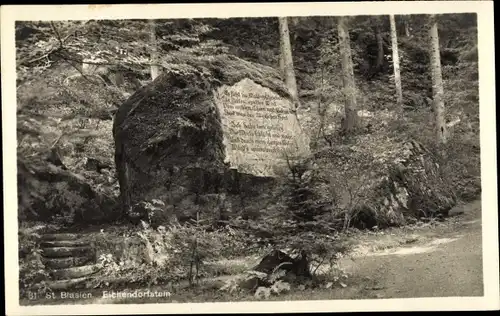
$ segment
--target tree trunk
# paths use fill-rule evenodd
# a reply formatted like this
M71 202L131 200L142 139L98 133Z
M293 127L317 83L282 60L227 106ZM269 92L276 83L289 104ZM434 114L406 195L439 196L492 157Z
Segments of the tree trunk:
M443 96L444 95L442 77L441 69L440 52L438 30L436 15L431 15L429 19L430 23L429 35L430 43L430 54L432 78L433 103L436 122L436 135L438 143L442 144L446 143L447 130L445 119L445 110Z
M395 20L395 15L390 15L391 38L393 59L395 84L396 90L397 103L398 109L401 109L403 101L402 96L402 91L400 71L399 58L398 47L396 27Z
M299 102L298 93L295 74L293 63L292 52L289 32L288 25L286 17L279 17L280 43L280 48L281 52L280 57L280 65L282 73L285 79L285 83L289 91L292 96L295 107L295 109L299 107L300 103Z
M343 125L343 128L346 133L352 132L357 129L358 125L357 105L356 98L356 90L354 78L353 68L348 30L346 23L346 17L340 17L337 25L338 29L339 41L343 78L345 113L345 117Z
M377 71L381 71L384 61L384 43L380 27L380 18L377 17L376 20L375 32L378 50L377 55L376 67Z
M151 79L154 80L160 73L158 62L157 42L155 20L149 20L150 32L150 48L151 70Z
M410 31L409 16L405 16L404 21L404 25L405 33L406 37L410 37L411 36Z
M283 60L283 55L284 54L280 53L279 62L279 68L281 73L284 79L285 77L286 79L285 65L284 58Z

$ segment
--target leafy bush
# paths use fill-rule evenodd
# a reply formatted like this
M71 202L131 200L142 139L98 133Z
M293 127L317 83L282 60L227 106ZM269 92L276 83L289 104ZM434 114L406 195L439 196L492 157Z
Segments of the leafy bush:
M480 155L479 140L473 138L469 139L455 136L449 139L446 145L442 146L438 152L438 158L441 166L440 171L441 175L445 179L447 184L454 192L459 199L465 202L469 202L479 198L481 192Z
M286 250L291 255L300 256L304 254L307 262L311 259L322 258L346 251L345 247L338 233L342 227L344 219L344 215L338 205L338 198L335 185L329 181L327 174L318 169L312 160L307 160L289 166L289 172L281 177L281 181L276 192L274 192L274 203L261 213L260 217L249 219L236 218L231 220L231 225L248 234L248 240L259 245L264 249Z

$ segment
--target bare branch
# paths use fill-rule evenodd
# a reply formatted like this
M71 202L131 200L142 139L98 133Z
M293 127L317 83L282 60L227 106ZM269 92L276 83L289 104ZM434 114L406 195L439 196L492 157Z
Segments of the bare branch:
M61 37L56 27L53 22L54 21L50 21L50 25L54 33L55 33L58 40L60 44L61 49L63 46L63 40L62 42Z
M326 259L326 256L323 256L323 257L316 267L312 273L314 275L315 275L317 270L323 263Z
M89 82L94 84L95 82L93 81L87 76L83 73L81 69L74 64L72 63L72 59L68 58L68 56L63 56L62 54L58 54L61 58L69 64L75 69L79 72L82 77ZM105 82L102 78L101 79Z
M62 132L58 137L52 144L50 147L51 149L57 144L64 134L64 132Z
M90 20L87 20L81 25L74 27L70 32L69 30L68 35L61 41L65 42L72 36L76 36L77 31L83 28L86 24L90 22ZM82 34L85 35L87 34Z
M48 55L53 51L49 52L41 56L29 61L23 61L18 64L18 66L24 63L28 63L29 64L33 63L37 61L39 61L47 57L48 57Z

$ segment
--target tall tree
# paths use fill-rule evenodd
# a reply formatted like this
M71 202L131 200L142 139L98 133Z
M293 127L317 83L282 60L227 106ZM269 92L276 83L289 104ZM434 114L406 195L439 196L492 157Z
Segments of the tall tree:
M394 76L396 91L398 109L401 109L403 101L401 80L400 71L399 59L398 46L396 26L395 21L395 16L390 14L390 21L391 37L393 61L394 71Z
M381 25L381 20L379 16L375 16L375 33L377 44L377 54L376 67L377 71L381 71L384 61L384 41L382 35L381 28L380 23Z
M298 108L300 104L299 102L298 93L295 74L293 62L289 31L287 19L286 17L279 17L280 45L280 64L281 70L285 78L285 83L289 91L292 96L295 108Z
M430 54L432 78L433 104L436 124L437 141L443 144L448 140L446 138L447 134L445 118L445 109L443 97L444 93L441 68L440 51L438 29L438 27L436 15L429 15L429 21L430 27L429 31L430 49Z
M151 71L151 79L154 80L160 73L160 71L158 63L158 47L156 35L156 24L155 20L149 20L148 22L149 24L150 30L150 49Z
M340 52L342 69L343 78L345 117L343 125L344 131L348 133L357 129L359 122L357 111L356 88L354 78L353 66L347 22L347 17L341 17L339 19L337 25L338 31Z

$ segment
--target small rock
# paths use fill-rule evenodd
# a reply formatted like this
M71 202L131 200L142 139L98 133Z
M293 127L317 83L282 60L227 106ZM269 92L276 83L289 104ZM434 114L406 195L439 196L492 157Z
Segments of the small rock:
M270 289L265 287L258 287L254 295L255 298L260 299L266 299L270 297L271 293Z

